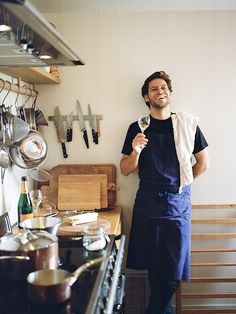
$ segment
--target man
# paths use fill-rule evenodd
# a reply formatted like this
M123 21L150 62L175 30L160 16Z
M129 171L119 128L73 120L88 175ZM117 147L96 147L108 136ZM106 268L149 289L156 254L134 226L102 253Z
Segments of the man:
M170 109L170 103L172 88L170 77L163 71L154 73L145 80L142 89L142 95L147 105L150 109L150 124L145 133L141 133L137 122L132 123L128 130L122 151L123 155L120 163L121 173L126 176L138 169L140 182L135 201L127 257L127 268L139 270L148 269L151 294L147 310L147 314L172 314L171 299L178 286L179 280L189 280L190 264L190 231L191 195L190 187L193 180L207 170L209 163L207 148L208 145L197 123L197 118L187 113L172 113ZM195 164L192 163L192 156L195 156Z

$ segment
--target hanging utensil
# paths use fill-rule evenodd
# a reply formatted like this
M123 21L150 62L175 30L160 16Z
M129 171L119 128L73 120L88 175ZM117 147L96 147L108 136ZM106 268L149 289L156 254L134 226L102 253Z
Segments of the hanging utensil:
M96 114L92 115L90 104L88 104L88 113L89 121L92 132L93 142L96 144L98 144L98 140L97 123L97 118L96 120L97 116L95 115Z
M34 101L32 105L32 108L33 106L35 112L35 116L36 126L42 125L44 126L48 126L48 123L42 111L38 108L36 104L38 96L38 91L34 90L36 94Z
M47 171L36 168L34 169L33 169L29 172L29 176L34 180L40 182L46 182L50 181L51 176Z
M8 168L10 162L8 152L6 151L5 144L6 146L5 137L5 131L3 123L2 108L1 106L0 109L0 117L1 123L2 135L2 144L0 148L0 158L1 176L1 183L3 184L4 179L5 175L5 171L7 167Z
M57 133L58 142L60 143L62 147L63 157L66 158L68 157L65 144L66 140L66 134L64 126L62 117L59 110L58 105L55 109L54 118L54 123Z
M67 142L71 142L72 141L73 133L72 124L73 126L73 112L71 112L71 113L67 115Z
M86 145L87 148L89 148L89 145L87 132L86 128L83 114L81 106L79 102L79 100L77 100L77 113L79 125L80 129L83 134L84 141Z

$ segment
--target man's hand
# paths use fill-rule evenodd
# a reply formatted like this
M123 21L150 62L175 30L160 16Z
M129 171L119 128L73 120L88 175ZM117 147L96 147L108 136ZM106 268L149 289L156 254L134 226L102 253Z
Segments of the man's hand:
M121 160L120 165L121 173L126 176L128 176L128 175L136 170L138 166L138 162L141 151L145 148L148 142L148 140L145 135L146 134L140 133L138 133L135 137L132 142L132 148L133 150L130 155L123 155Z
M135 152L139 155L143 149L144 148L145 148L148 142L148 140L145 135L146 134L140 133L138 133L135 137L132 142L132 147L134 152Z

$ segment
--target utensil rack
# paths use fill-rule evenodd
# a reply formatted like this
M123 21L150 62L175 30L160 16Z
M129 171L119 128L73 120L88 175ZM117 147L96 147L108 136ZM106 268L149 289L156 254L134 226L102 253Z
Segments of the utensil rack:
M73 121L77 121L79 120L77 115L73 115L72 118ZM103 116L101 115L96 115L98 121L99 120L103 120ZM62 117L63 121L67 121L67 115L62 115ZM54 121L54 116L49 116L48 119L50 121ZM85 120L89 120L89 116L87 115L83 115L84 119Z
M8 90L10 92L14 92L18 94L23 94L21 95L27 96L36 97L38 93L38 91L29 87L25 85L24 86L20 86L20 84L11 83L10 81L4 80L1 77L0 80L0 91L2 91L4 89Z

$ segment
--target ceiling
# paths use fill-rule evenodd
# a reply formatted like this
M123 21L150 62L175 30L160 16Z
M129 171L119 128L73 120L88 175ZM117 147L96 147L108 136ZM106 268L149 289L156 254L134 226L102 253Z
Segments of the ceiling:
M195 11L218 10L236 10L236 0L49 0L45 1L37 0L30 0L40 12L45 13L81 12L85 11L90 12L144 12L167 11Z

